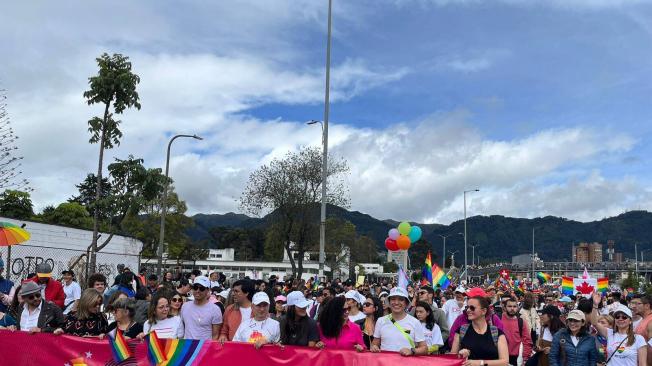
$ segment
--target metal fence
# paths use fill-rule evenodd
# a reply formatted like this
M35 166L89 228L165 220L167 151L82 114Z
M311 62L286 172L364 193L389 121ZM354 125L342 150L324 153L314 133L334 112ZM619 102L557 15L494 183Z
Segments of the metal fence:
M53 278L60 278L62 270L72 269L78 282L82 288L86 288L88 275L93 273L88 266L89 252L80 250L58 248L46 246L24 244L4 248L0 255L5 261L5 277L15 282L26 279L29 275L36 272L36 266L44 262L50 264L53 270ZM124 264L137 274L141 256L100 251L96 255L96 272L105 275L110 285L117 274L117 264Z

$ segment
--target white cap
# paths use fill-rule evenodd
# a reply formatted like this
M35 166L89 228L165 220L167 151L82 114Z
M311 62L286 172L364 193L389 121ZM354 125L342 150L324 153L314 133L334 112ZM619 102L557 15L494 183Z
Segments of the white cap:
M455 290L454 292L459 293L465 294L466 292L466 291L463 286L458 286Z
M230 293L230 289L226 289L218 293L218 297L219 296L227 300Z
M210 284L210 280L205 276L198 276L196 277L195 278L193 284L198 284L206 288L211 288Z
M354 290L349 290L344 295L346 299L352 299L359 303L361 303L360 299L360 295L358 291Z
M634 317L633 316L632 311L626 306L622 304L619 304L616 308L613 313L614 315L619 312L621 312L628 316L630 318Z
M252 301L252 302L254 305L258 305L262 303L265 303L270 304L270 300L268 295L264 292L261 291L254 294Z
M389 298L394 297L402 297L406 299L407 300L409 300L408 294L406 290L400 287L395 287L391 289L389 296Z
M294 292L290 292L287 296L287 302L284 306L295 306L299 308L306 308L310 305L310 301L306 300L302 292L300 291L292 291Z

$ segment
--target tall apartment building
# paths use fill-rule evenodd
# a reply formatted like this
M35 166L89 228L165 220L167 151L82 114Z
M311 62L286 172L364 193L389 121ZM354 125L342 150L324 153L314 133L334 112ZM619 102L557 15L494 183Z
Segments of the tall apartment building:
M602 244L596 242L592 243L581 243L572 247L572 258L573 262L584 263L594 263L603 261L603 255Z

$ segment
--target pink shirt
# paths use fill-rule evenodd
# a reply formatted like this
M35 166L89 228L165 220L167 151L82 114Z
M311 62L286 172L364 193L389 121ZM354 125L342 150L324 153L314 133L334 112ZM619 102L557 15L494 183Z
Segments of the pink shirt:
M350 321L349 321L343 325L339 338L326 338L323 334L320 327L319 329L320 341L325 344L325 348L336 349L353 349L354 345L360 345L364 348L366 348L364 342L362 332L360 326Z

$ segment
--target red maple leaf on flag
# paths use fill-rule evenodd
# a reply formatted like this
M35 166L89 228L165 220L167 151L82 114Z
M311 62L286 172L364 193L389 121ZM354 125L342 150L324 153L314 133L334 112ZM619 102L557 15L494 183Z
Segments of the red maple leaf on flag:
M590 285L585 281L583 281L581 285L576 287L576 290L582 294L584 295L587 294L592 294L594 291L594 287Z

